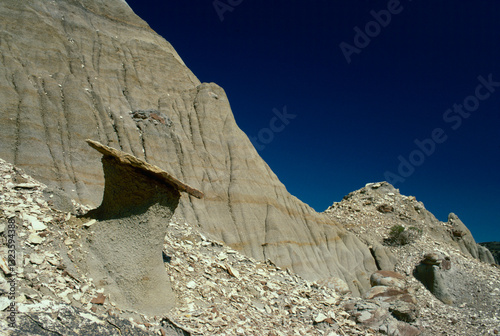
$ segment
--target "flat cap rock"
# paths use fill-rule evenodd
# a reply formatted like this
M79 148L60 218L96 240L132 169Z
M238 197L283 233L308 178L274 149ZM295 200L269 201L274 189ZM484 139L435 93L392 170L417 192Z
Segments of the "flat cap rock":
M132 155L105 145L93 140L87 139L86 141L90 146L98 151L105 156L113 157L122 164L131 166L143 172L143 173L170 185L180 191L185 192L195 197L200 199L204 196L202 192L185 184L157 166L150 164Z

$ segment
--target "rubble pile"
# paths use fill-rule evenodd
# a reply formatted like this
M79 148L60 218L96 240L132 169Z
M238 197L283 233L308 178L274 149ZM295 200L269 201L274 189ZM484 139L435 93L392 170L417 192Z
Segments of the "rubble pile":
M172 317L179 325L189 325L193 334L214 335L330 335L377 335L357 325L342 308L342 302L348 297L342 297L332 289L305 280L287 270L282 270L271 261L259 262L251 258L244 256L219 242L208 239L186 223L176 221L171 223L165 246L166 264L179 299L180 307L173 310Z
M73 202L72 212L56 211L54 204L61 204L60 194L47 191L47 187L0 159L0 270L0 327L13 335L58 333L68 335L82 335L96 332L103 335L131 334L136 335L323 335L327 336L362 335L497 335L500 329L500 269L471 257L439 235L448 230L447 225L431 218L421 203L381 185L371 190L379 190L379 196L360 191L353 193L326 211L367 242L383 245L391 226L418 227L422 233L412 242L401 246L384 245L388 255L396 256L392 271L379 271L372 276L372 289L361 298L353 296L346 291L337 291L325 281L310 282L286 269L279 268L270 260L262 262L243 255L200 231L176 215L170 220L163 251L163 260L177 299L175 308L162 316L149 316L118 307L113 297L75 266L73 254L85 247L78 243L82 228L91 230L96 221L78 217L90 210ZM439 300L414 276L415 268L422 263L443 275L442 282L451 298L448 304ZM10 257L8 223L15 219L15 258ZM8 327L11 306L16 308L17 328ZM430 224L442 226L439 231Z

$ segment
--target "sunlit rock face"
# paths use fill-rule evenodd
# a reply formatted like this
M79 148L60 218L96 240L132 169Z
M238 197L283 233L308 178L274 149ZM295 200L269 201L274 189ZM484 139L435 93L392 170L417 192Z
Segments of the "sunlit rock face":
M186 66L170 44L151 30L145 22L135 15L123 0L26 1L7 0L0 3L0 130L3 138L0 144L0 157L18 165L43 182L61 188L75 200L96 206L101 203L104 181L99 154L87 146L84 140L89 138L131 154L167 171L205 194L203 200L187 195L181 197L177 213L215 237L253 257L272 260L278 265L292 270L311 280L334 277L344 280L356 295L369 288L369 275L378 269L368 248L357 238L340 227L326 215L320 214L290 194L269 167L260 157L247 137L236 125L225 91L214 83L201 83Z

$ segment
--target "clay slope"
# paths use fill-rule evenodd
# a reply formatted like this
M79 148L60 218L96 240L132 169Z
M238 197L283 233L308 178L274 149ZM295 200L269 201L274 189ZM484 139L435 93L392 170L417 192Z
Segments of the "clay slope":
M291 269L311 280L332 277L342 278L356 294L369 288L368 277L377 267L368 249L358 238L342 229L326 215L318 213L291 195L257 153L244 133L236 126L225 91L215 84L201 83L184 64L170 44L151 30L146 23L136 16L123 0L26 1L7 0L0 3L0 131L3 137L0 146L0 157L21 167L46 184L60 187L76 200L96 206L100 203L104 182L98 154L86 146L85 139L89 138L131 154L167 171L205 194L203 201L186 195L181 198L177 214L233 247L260 260L269 258L282 267Z

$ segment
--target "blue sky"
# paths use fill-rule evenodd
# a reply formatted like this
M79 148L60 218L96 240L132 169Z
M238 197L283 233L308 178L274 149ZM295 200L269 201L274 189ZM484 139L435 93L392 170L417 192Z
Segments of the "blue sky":
M188 0L178 1L128 0L132 9L173 45L188 66L202 82L216 82L225 89L238 125L253 139L260 153L290 192L320 212L347 194L371 182L390 180L404 195L413 195L441 220L445 221L449 212L455 212L471 230L477 241L500 241L500 216L495 212L499 204L500 120L500 2L492 0L478 2L445 0L439 1L334 1Z

